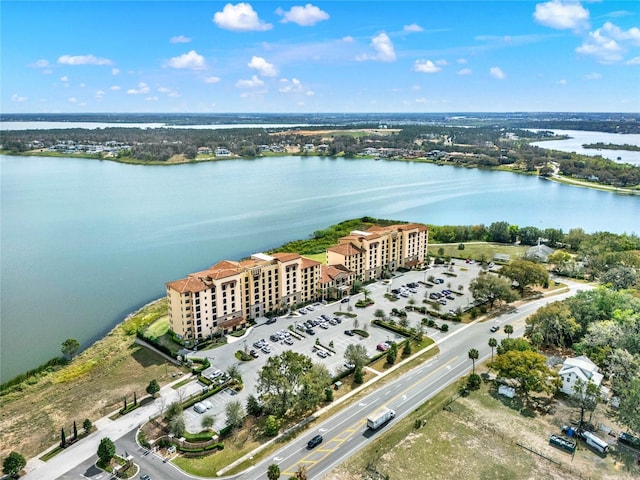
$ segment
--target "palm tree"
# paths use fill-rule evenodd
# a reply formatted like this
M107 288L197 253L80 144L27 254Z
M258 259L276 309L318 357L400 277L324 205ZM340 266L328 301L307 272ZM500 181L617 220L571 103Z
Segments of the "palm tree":
M369 289L364 288L361 290L364 295L364 298L365 302L368 301L368 295L371 293Z
M508 336L509 339L510 337L510 336L513 332L513 326L508 324L509 325L505 325L504 330L504 331Z
M278 465L276 464L270 464L268 468L267 475L268 479L271 480L278 480L280 477L280 469Z
M479 357L479 353L477 349L474 348L469 350L468 355L470 360L471 358L472 362L472 374L475 374L475 362Z
M497 339L492 337L492 338L489 339L488 344L491 348L492 355L491 358L492 363L493 361L494 348L497 346Z

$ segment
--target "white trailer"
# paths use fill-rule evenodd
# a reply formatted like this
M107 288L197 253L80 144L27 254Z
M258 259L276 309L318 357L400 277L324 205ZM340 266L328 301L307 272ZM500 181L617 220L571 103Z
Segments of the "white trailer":
M609 444L592 433L588 431L583 431L581 435L585 441L586 444L595 450L601 453L606 454L609 446Z
M395 417L395 412L387 407L381 407L373 412L367 419L367 427L373 430L377 429L393 418Z

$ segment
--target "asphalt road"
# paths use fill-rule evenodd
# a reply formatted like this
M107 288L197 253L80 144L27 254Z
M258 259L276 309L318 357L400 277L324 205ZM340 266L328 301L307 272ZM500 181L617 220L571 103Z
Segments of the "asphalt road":
M588 287L574 282L567 282L570 288L568 292L529 303L516 311L486 322L463 325L453 323L449 333L428 332L440 347L438 356L387 385L381 386L373 393L312 428L283 448L248 471L233 478L250 479L266 478L267 466L274 462L280 466L283 477L292 475L300 464L307 465L310 479L318 479L370 442L375 440L389 427L382 427L379 431L371 432L366 428L366 416L382 404L396 410L396 422L458 378L471 370L471 363L467 356L468 349L475 348L480 352L479 363L491 356L488 339L493 336L499 340L505 336L502 328L497 333L489 333L490 326L496 324L501 327L510 322L514 327L514 336L523 335L526 317L546 303L562 299ZM28 480L61 478L67 480L105 479L110 476L92 467L100 438L107 436L116 442L118 454L130 454L141 468L139 473L149 473L153 479L184 479L191 478L160 458L135 445L135 432L139 426L159 411L159 400L150 405L139 409L116 421L102 420L96 423L99 430L27 475ZM376 308L390 309L384 296L389 286L375 286L370 295L376 299ZM317 433L324 435L323 443L311 451L306 450L306 442ZM167 405L178 398L179 393L165 386L161 392ZM283 327L274 324L257 328L256 339L271 334L269 326L275 331ZM233 357L217 351L214 356L214 368L223 367L219 359ZM411 272L420 276L414 278L410 275L393 281L401 283L422 279L423 272ZM343 334L344 326L333 326L337 335ZM202 388L191 384L182 388L190 390ZM336 305L330 305L327 311L335 311ZM400 309L403 303L393 303ZM238 346L227 346L234 350ZM460 302L467 301L461 296ZM251 366L257 370L258 364Z

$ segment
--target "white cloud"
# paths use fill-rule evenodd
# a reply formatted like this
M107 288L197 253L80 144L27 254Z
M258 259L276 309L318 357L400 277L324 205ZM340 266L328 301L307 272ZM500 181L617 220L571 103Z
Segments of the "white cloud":
M137 89L131 89L127 90L127 94L135 95L140 94L145 94L149 93L150 89L146 83L142 82L140 82Z
M406 32L412 32L410 33L417 32L422 32L423 30L424 29L417 24L415 23L412 24L403 26L403 31Z
M601 74L596 72L591 72L593 73L586 74L584 77L585 80L598 80L602 78L602 76Z
M583 8L579 2L573 1L553 0L548 2L537 4L533 15L536 21L541 24L553 28L563 30L565 29L578 30L589 27L589 11Z
M111 72L112 74L112 75L116 76L120 74L120 70L117 68L112 68Z
M110 90L114 91L118 91L121 90L121 87L117 85L114 85L110 87Z
M74 103L74 104L78 102L77 98L75 97L70 97L67 99L69 103Z
M247 80L240 80L236 83L236 87L241 88L255 88L260 87L264 85L264 81L263 81L255 75L253 75L251 79Z
M630 28L627 32L610 22L606 22L601 28L589 33L588 37L581 46L575 50L579 53L593 56L603 63L613 63L622 60L627 47L630 46L640 46L640 29L636 27Z
M557 82L559 85L563 85L563 86L567 85L567 83L566 79L562 79Z
M472 74L472 70L468 68L463 68L457 71L458 76L459 75L470 75Z
M179 56L171 58L167 64L169 67L179 69L187 69L198 70L206 68L206 64L205 60L203 56L198 54L194 49L189 52Z
M60 76L60 81L64 82L68 82L68 77L66 76L62 76L61 78Z
M640 63L640 56L637 56L625 62L628 65L639 65Z
M31 67L36 68L46 68L50 65L49 64L48 60L44 59L39 59L34 63L30 65Z
M384 32L372 38L370 45L375 52L373 56L365 54L358 57L355 59L361 61L368 60L373 60L387 62L396 61L396 56L393 44L391 40L387 34Z
M97 90L95 93L96 98L100 100L104 97L105 93L103 90Z
M343 42L348 43L352 43L354 40L355 39L351 36L348 35L342 38L342 40Z
M435 73L441 70L441 67L437 66L430 60L416 60L414 67L414 71L424 73Z
M282 23L286 23L291 22L301 26L312 26L319 22L330 18L328 13L311 4L307 4L304 6L293 6L290 10L286 12L279 8L276 11L277 14L283 16Z
M459 58L457 61L457 63L462 64L467 64L467 60L464 58Z
M159 93L163 93L170 97L178 97L181 95L169 88L165 87L158 87L157 90Z
M209 84L213 84L217 83L221 80L219 77L213 76L209 76L204 79L204 82Z
M13 94L11 98L12 101L15 102L19 103L26 102L28 99L29 98L25 96L21 96L17 94Z
M174 44L181 43L187 43L191 42L192 39L183 35L177 35L179 36L175 36L170 39L170 43Z
M277 76L278 72L277 68L272 64L268 63L263 57L253 56L251 60L248 64L248 67L257 70L261 75L266 76Z
M160 99L156 96L147 96L149 97L145 97L145 101L156 101Z
M78 56L64 55L58 58L58 63L68 65L112 65L113 63L111 60L104 58L97 57L90 54L91 55Z
M506 78L506 76L500 67L491 67L489 71L490 75L495 78L498 79L502 80L502 79Z
M81 88L85 88L86 86L87 85L83 82L79 84L80 89Z
M236 31L265 31L272 29L272 24L266 23L259 19L258 15L250 4L246 3L239 3L235 6L230 3L225 5L222 11L214 13L213 21L218 27L229 30Z
M441 59L434 62L438 65L444 66L448 65L448 62L446 60L442 59Z
M302 83L297 79L293 77L290 81L285 78L280 78L281 87L279 88L279 92L287 94L288 93L299 93L303 94L307 96L312 96L316 93L302 85Z

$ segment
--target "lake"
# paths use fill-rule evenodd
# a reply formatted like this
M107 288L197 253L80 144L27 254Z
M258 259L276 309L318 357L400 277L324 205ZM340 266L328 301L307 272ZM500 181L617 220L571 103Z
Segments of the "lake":
M588 131L560 130L551 130L557 135L567 135L572 138L561 140L553 140L530 143L533 145L543 148L592 156L600 155L604 158L624 163L629 163L640 167L640 151L597 149L589 149L583 148L584 144L599 143L621 145L626 144L631 145L640 146L640 134L622 134Z
M534 177L508 173L404 162L298 157L278 157L167 166L142 166L76 158L18 157L0 155L1 245L0 335L1 377L3 382L60 354L60 345L67 337L77 338L85 348L123 319L127 313L164 294L164 284L225 259L236 259L307 236L342 220L364 216L437 224L487 224L503 220L522 226L569 228L582 227L587 231L640 232L640 198L563 185Z

